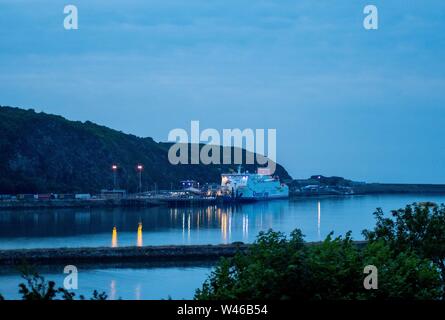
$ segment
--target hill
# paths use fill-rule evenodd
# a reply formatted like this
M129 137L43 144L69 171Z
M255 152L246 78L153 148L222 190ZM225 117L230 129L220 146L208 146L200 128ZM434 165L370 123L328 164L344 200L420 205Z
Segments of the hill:
M211 182L219 182L221 173L236 169L235 165L171 165L168 160L168 150L171 144L154 141L152 138L143 138L128 134L89 122L70 121L60 116L16 108L0 106L0 193L89 192L97 192L101 189L113 187L112 164L117 164L119 168L117 175L119 187L132 191L137 189L138 183L137 164L144 164L142 183L144 190L152 189L155 184L160 188L170 188L172 184L177 187L180 180L193 179L202 183ZM290 176L282 166L277 165L276 173L281 179L290 180ZM245 165L246 169L252 172L256 169L257 165Z

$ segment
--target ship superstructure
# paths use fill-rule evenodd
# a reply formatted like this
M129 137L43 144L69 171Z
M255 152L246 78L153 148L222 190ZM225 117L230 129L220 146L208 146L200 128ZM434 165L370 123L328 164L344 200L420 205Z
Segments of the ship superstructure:
M271 175L269 170L266 168L258 168L258 173L241 172L241 168L239 168L237 173L227 173L221 174L221 190L223 195L226 200L249 201L255 201L288 198L289 196L289 189L287 185L280 182L279 178Z

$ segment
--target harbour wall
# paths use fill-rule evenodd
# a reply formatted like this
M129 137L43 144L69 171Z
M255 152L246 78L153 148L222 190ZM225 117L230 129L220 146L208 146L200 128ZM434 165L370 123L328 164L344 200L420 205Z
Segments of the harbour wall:
M173 261L213 260L217 260L221 257L229 257L233 256L238 252L245 252L251 246L247 244L229 244L227 245L194 245L160 246L128 247L120 247L116 248L108 247L86 248L62 248L38 249L0 250L0 265L41 264L64 264L87 263L108 263L131 262Z
M105 199L85 200L72 199L68 200L28 200L6 201L0 201L0 210L18 210L41 209L78 208L106 208L129 207L148 207L161 205L164 204L156 199Z
M66 248L34 249L0 250L0 265L43 264L43 265L60 264L119 263L160 262L165 261L169 262L178 261L202 261L211 260L215 261L222 257L232 257L239 252L247 252L252 244L236 243L231 244L211 245L185 245L163 246L125 247L112 248L108 247L86 248ZM356 241L355 243L358 247L362 247L366 245L366 241ZM309 246L318 244L321 242L307 242Z
M360 186L354 186L354 192L357 194L445 194L445 184L398 184L370 183L359 185Z

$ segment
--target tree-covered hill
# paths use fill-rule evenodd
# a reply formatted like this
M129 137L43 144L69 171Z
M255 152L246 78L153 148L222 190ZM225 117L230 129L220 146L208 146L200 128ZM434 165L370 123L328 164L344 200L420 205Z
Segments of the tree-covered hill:
M23 109L0 106L0 193L73 192L97 192L103 188L109 188L113 186L112 164L117 164L119 168L117 175L119 187L132 191L136 190L138 185L137 164L144 164L142 179L143 190L152 189L156 182L157 188L170 188L171 184L177 186L179 181L186 179L193 179L203 183L220 181L220 173L235 169L237 166L217 165L171 165L168 160L168 151L170 144L156 142L151 138L141 138L89 122L70 121L62 117ZM283 179L291 179L284 168L277 164L276 174ZM246 169L252 172L256 165L247 165Z

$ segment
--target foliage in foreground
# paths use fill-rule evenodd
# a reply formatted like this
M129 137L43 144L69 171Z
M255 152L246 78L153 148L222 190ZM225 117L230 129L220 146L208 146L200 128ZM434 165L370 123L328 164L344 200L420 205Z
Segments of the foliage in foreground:
M371 244L382 241L392 250L396 252L413 252L418 256L431 262L440 273L442 299L445 299L445 207L443 204L439 206L433 203L416 204L409 205L402 209L392 211L392 217L384 217L383 211L379 209L374 213L376 220L376 225L373 231L365 230L363 233L366 239Z
M54 281L47 281L41 276L37 273L33 271L26 269L21 270L22 274L22 278L26 281L23 283L19 284L19 293L21 294L22 300L75 300L75 293L69 291L64 288L56 288L56 285ZM94 289L93 295L89 300L106 300L107 296L105 292L100 293ZM84 296L80 294L79 299L81 300L85 300ZM3 300L3 298L0 294L0 300Z
M381 210L376 212L377 224L374 231L363 231L368 242L361 247L354 243L349 233L344 237L333 238L331 233L321 244L311 245L304 244L302 232L296 229L288 239L284 234L270 230L260 234L248 254L237 254L234 258L222 260L200 289L196 291L195 298L200 300L219 299L292 299L314 300L327 299L334 300L355 299L441 299L443 290L443 277L440 273L444 246L444 208L421 205L413 205L392 214L396 217L396 222L383 218ZM363 284L365 276L363 268L369 264L378 267L378 290L366 290Z

